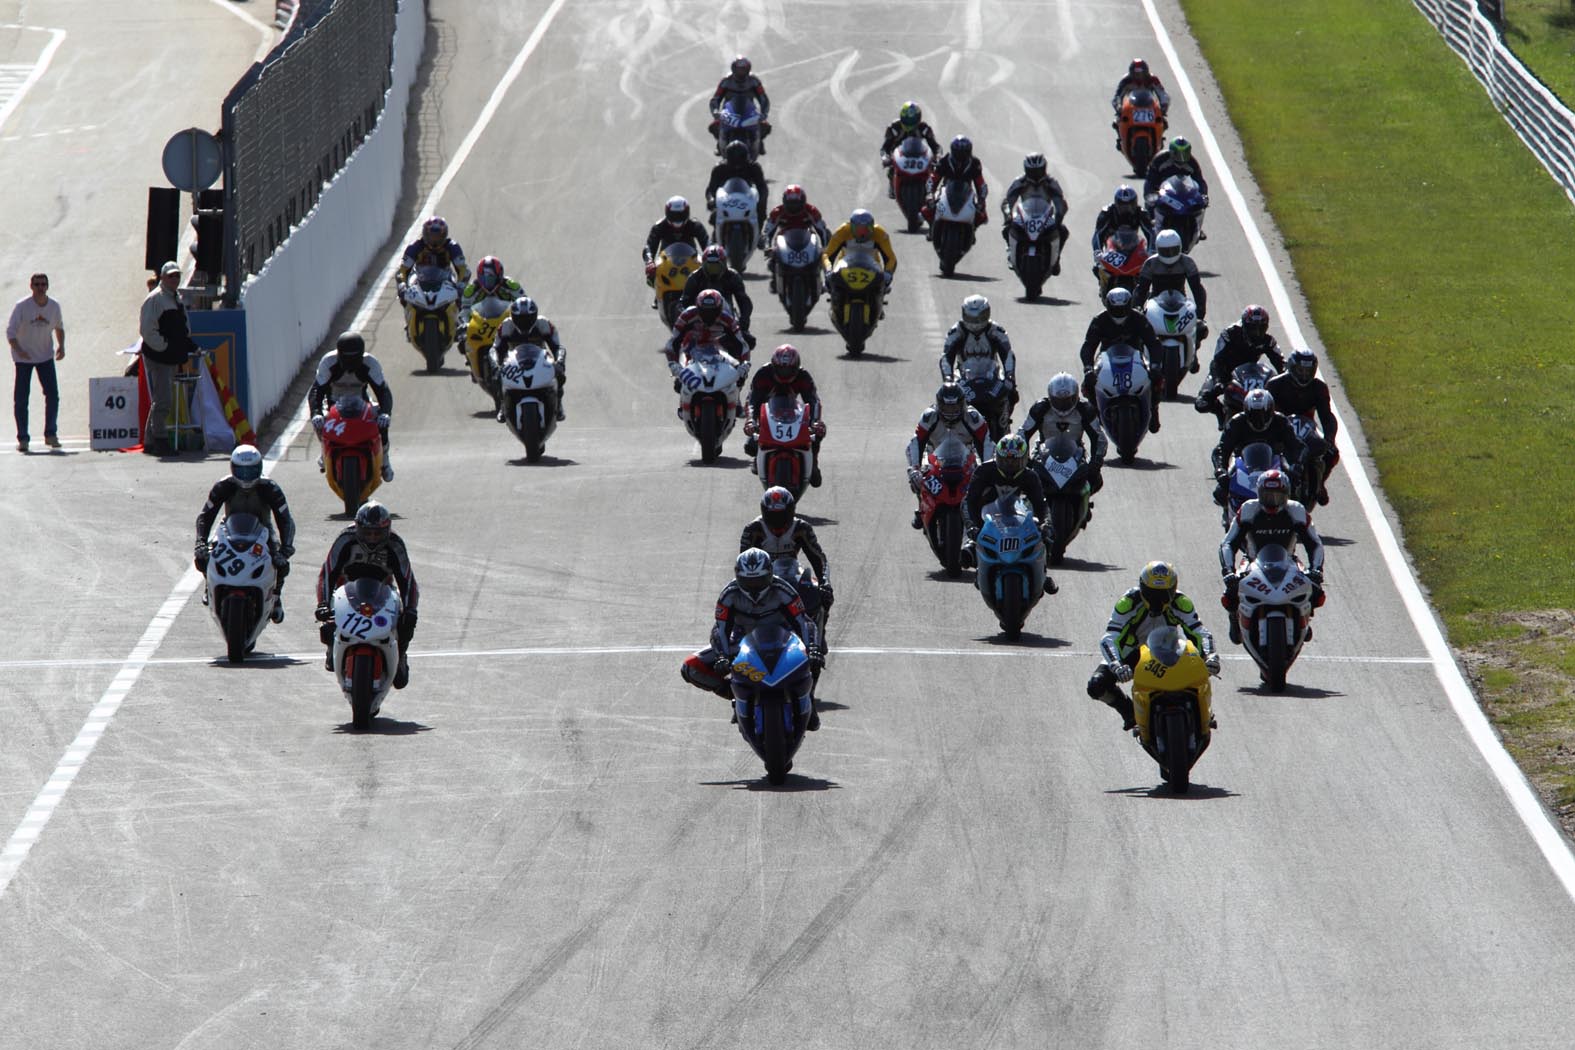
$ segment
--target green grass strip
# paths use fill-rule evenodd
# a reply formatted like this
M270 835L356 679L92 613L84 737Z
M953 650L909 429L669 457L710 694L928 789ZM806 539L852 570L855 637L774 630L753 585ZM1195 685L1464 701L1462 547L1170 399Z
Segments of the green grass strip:
M1570 0L1506 0L1504 39L1518 58L1561 97L1565 104L1575 106L1575 3Z
M1566 606L1575 572L1575 469L1571 450L1575 435L1575 214L1560 190L1496 112L1482 89L1419 11L1403 0L1181 0L1195 36L1220 85L1254 176L1283 235L1316 324L1366 430L1385 490L1402 519L1406 542L1457 645L1473 644L1487 628L1477 613ZM1330 560L1334 586L1361 587L1360 579L1339 579L1338 555Z

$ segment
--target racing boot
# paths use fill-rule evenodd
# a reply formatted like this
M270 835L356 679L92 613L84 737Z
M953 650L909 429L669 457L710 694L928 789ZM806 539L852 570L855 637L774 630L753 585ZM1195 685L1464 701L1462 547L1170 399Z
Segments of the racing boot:
M1113 687L1104 694L1101 700L1120 714L1123 720L1122 731L1129 731L1135 728L1135 714L1132 702L1125 692L1118 687Z
M401 690L408 684L409 676L408 660L405 652L400 652L398 664L392 683L394 689Z

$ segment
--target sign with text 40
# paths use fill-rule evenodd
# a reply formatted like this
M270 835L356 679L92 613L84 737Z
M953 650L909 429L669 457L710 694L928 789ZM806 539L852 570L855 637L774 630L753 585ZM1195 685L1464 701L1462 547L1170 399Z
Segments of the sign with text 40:
M141 443L138 380L134 377L116 376L89 379L90 423L90 448L94 450L114 450L135 446Z

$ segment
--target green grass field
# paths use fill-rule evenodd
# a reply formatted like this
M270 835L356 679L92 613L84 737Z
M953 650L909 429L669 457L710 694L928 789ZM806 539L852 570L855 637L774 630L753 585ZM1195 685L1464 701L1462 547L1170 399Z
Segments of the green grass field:
M1575 106L1575 0L1505 0L1505 40L1518 57L1558 94L1567 105Z
M1481 693L1508 743L1561 812L1575 797L1568 745L1575 740L1575 629L1567 623L1551 632L1528 628L1525 614L1568 607L1575 568L1575 468L1570 451L1575 430L1575 310L1567 276L1575 274L1575 213L1566 197L1498 115L1475 79L1408 0L1278 0L1269 12L1259 0L1181 0L1193 32L1221 87L1256 180L1285 239L1314 319L1366 430L1386 493L1401 517L1406 542L1456 647L1484 657L1471 662ZM1337 556L1331 560L1331 604L1342 584Z

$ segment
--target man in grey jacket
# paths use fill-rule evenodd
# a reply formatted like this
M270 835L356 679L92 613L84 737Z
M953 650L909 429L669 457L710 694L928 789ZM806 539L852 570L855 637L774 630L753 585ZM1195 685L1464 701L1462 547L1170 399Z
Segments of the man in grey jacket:
M170 450L167 443L167 429L174 400L174 375L197 348L190 335L184 307L177 297L182 270L171 260L160 267L158 284L146 297L140 310L141 363L149 394L149 410L143 444L145 453L161 454Z

